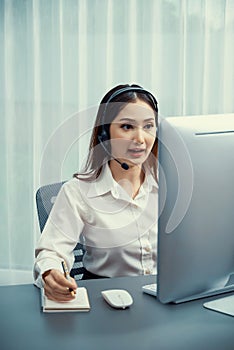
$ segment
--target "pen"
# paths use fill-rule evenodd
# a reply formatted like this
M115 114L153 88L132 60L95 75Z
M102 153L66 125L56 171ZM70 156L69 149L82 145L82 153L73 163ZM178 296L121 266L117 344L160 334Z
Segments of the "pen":
M62 266L65 278L70 281L70 277L68 269L65 261L60 262L62 263ZM69 288L69 290L72 296L75 296L75 293L73 289L71 288Z

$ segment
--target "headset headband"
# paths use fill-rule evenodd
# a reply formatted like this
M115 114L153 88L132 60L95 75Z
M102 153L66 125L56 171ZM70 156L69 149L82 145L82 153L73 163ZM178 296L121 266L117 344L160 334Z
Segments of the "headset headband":
M108 105L111 101L113 99L117 96L125 92L130 92L128 91L137 92L141 92L149 96L151 99L155 108L156 111L157 109L157 102L155 98L149 91L144 89L140 87L137 87L129 86L120 89L114 92L108 99L105 103L106 106L103 114L104 116Z

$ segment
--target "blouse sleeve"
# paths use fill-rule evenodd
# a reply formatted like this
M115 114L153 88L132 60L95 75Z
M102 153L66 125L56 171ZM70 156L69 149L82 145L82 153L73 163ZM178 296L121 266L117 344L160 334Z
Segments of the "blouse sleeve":
M40 238L35 250L35 256L36 258L34 268L34 273L35 285L42 288L42 274L49 269L56 269L61 270L61 261L65 260L70 271L74 262L74 256L73 251L83 230L84 225L79 210L80 206L77 204L79 200L79 193L78 188L75 189L69 182L63 185L57 197Z

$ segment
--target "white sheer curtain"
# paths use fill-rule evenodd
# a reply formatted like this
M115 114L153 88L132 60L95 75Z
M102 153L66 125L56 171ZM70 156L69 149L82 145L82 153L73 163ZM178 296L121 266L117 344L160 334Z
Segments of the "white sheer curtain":
M34 256L34 246L39 234L35 205L35 191L42 184L68 179L80 166L87 148L87 141L99 101L108 89L120 83L138 83L155 94L159 102L160 113L164 116L194 114L223 113L234 112L234 0L49 0L0 0L0 115L1 119L0 138L0 182L1 188L0 209L0 283L11 283L28 282L32 280L31 273Z

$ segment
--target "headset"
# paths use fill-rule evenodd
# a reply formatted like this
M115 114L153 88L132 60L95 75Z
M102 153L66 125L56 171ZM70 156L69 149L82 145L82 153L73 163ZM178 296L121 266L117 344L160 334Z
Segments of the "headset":
M104 144L104 142L109 140L110 138L109 133L106 128L105 125L106 112L109 104L114 98L126 92L139 92L144 94L148 96L152 102L153 105L156 112L158 112L157 101L153 95L147 90L143 88L134 86L126 86L128 87L124 87L117 90L109 97L105 103L105 107L102 116L100 120L101 130L100 134L98 135L98 139L101 145L107 154L117 162L119 163L124 170L128 170L129 168L128 164L126 163L122 163L117 159L112 156Z

